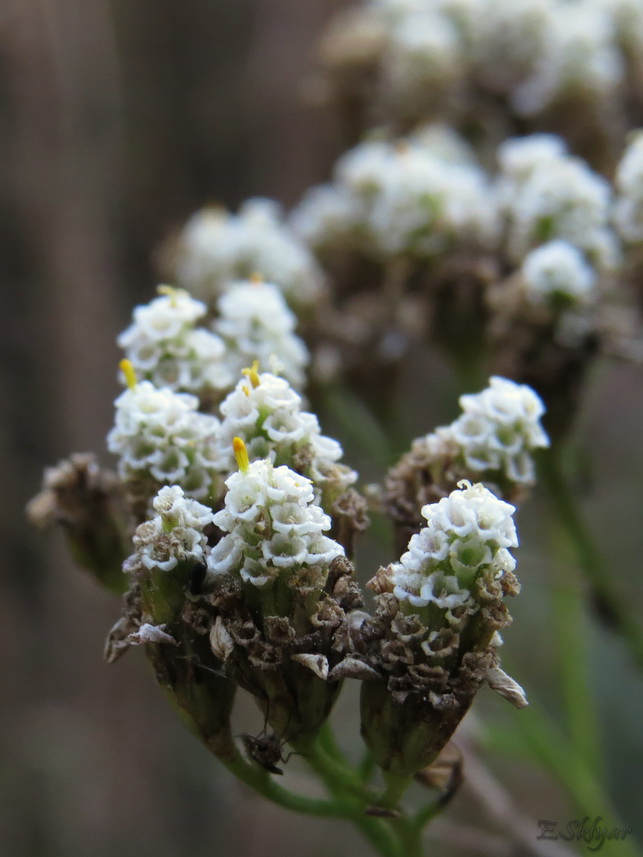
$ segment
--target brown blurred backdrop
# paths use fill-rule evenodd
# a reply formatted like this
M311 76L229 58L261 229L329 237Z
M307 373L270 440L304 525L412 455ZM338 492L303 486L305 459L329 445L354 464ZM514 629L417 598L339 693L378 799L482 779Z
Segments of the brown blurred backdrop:
M68 563L61 539L31 532L24 521L23 505L38 490L42 467L75 450L103 450L117 388L115 335L127 324L132 305L151 298L156 283L152 254L165 233L201 204L215 200L234 207L247 196L268 195L292 204L307 186L324 178L337 152L339 136L331 114L305 106L300 98L316 34L334 4L321 0L3 0L0 18L0 265L2 269L0 410L1 501L0 518L0 856L5 857L191 857L346 854L367 855L368 849L343 825L292 817L257 800L218 769L174 719L137 652L110 668L101 661L102 644L119 606ZM639 600L641 433L643 426L640 370L612 369L600 378L584 418L598 462L599 488L587 504L598 529L603 520L624 534L618 564L630 569L630 593ZM643 803L639 771L643 759L638 733L643 696L620 650L597 630L592 643L600 670L608 673L600 687L610 760L610 785L626 816ZM549 686L545 583L535 576L532 604L522 607L524 622L513 638L546 695ZM564 799L537 771L509 768L513 789L537 819L565 806ZM546 573L534 551L540 537L535 506L524 537L526 567ZM434 409L437 419L451 419L455 407L444 388ZM616 430L614 416L628 408L628 427ZM418 415L409 435L429 428ZM468 811L466 794L449 817ZM448 854L481 854L475 845ZM541 650L533 653L533 635L541 634Z

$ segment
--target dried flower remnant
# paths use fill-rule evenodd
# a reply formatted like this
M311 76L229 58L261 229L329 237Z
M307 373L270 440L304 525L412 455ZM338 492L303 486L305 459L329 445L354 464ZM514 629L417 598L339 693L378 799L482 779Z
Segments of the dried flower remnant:
M122 592L124 587L121 565L126 556L131 535L123 488L115 473L100 468L94 454L74 454L67 460L45 470L42 491L27 505L27 516L36 527L43 528L56 523L63 527L70 550L76 562L96 577L98 581L113 591Z
M414 535L400 561L380 570L369 586L377 592L376 614L364 623L364 637L368 642L368 663L380 673L380 681L363 682L362 691L362 735L383 770L397 777L410 777L435 759L463 717L482 683L487 681L520 708L527 704L521 689L498 668L497 632L511 622L502 598L520 590L513 572L516 563L509 549L518 545L513 518L514 507L500 500L482 485L463 482L458 490L421 510L428 525Z

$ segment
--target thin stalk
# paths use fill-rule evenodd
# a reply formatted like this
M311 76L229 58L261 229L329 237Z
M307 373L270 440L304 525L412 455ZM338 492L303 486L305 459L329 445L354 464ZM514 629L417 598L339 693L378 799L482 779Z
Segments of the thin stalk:
M373 797L360 781L359 774L327 756L319 740L312 739L297 743L296 748L302 755L313 770L319 775L331 795L337 800L341 801L350 813L350 819L383 857L407 857L402 844L391 828L384 820L371 817L366 814L368 808L374 804Z
M599 724L596 712L596 705L590 684L587 644L588 631L581 590L575 583L575 573L569 569L573 566L573 560L562 522L556 514L551 514L549 523L553 549L552 554L555 576L552 592L557 657L560 673L559 687L564 706L566 721L571 743L577 756L599 777L603 771Z
M227 769L245 784L272 802L284 808L298 813L321 817L352 818L353 811L340 800L317 799L308 797L292 792L277 784L268 773L256 766L246 763L240 756L233 760L223 759L223 763Z
M542 457L540 471L555 512L559 519L574 550L577 562L590 585L594 601L601 614L623 639L638 667L643 670L643 628L629 610L624 596L615 589L614 582L614 575L606 564L579 511L576 501L564 475L559 454L553 452Z

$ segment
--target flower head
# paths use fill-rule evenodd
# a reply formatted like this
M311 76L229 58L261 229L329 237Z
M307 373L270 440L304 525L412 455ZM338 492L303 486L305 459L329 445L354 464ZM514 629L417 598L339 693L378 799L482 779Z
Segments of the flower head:
M227 361L225 344L219 336L195 325L206 316L207 310L205 304L194 299L185 290L160 287L161 295L149 303L135 308L133 324L118 336L118 344L125 352L139 378L150 381L156 386L202 395L229 388L234 376Z
M423 507L422 514L428 525L410 539L408 550L399 562L391 567L395 596L415 607L425 607L431 603L446 611L449 618L455 608L473 606L475 602L474 582L482 576L493 580L514 569L515 561L507 549L518 545L516 530L512 516L516 508L500 500L480 484L472 485L463 481L460 488L438 502Z
M193 395L173 392L170 388L158 389L148 381L141 381L125 391L115 402L116 412L115 426L107 436L108 449L119 456L119 473L125 481L148 479L155 483L180 485L187 495L199 499L210 496L216 476L216 442L220 423L215 417L198 412L199 400Z
M256 359L263 365L271 366L274 371L286 378L297 388L303 387L305 382L304 369L309 359L307 348L301 339L295 334L296 318L287 305L278 286L256 279L230 284L227 292L220 297L217 304L219 316L213 324L214 331L223 341L227 349L227 364L237 377L242 368Z
M227 290L231 282L249 277L256 272L278 284L289 304L298 307L310 306L318 297L323 287L323 276L311 254L282 221L279 206L268 200L255 199L245 203L236 216L220 208L206 208L193 215L181 234L171 260L172 272L177 282L212 305L216 297Z
M331 520L314 501L313 487L311 481L284 466L274 467L269 460L257 460L228 478L225 508L214 516L214 523L227 534L210 553L207 566L213 575L228 574L238 575L244 580L260 588L270 585L281 573L290 576L306 571L308 580L315 579L322 586L331 560L345 553L342 546L322 534L331 527Z
M531 452L536 448L549 446L549 440L539 421L545 411L542 400L531 388L500 377L491 377L489 386L480 393L461 396L459 401L463 411L462 415L446 429L460 449L465 464L473 472L499 472L504 478L517 483L532 484L534 477L534 468Z
M152 501L153 508L156 513L151 519L138 526L133 539L136 553L125 562L124 571L135 571L139 569L167 572L184 562L198 563L204 560L207 541L203 531L205 526L213 521L213 513L211 509L186 497L182 489L176 485L163 487Z
M233 466L231 452L234 438L239 436L245 443L250 459L269 458L276 465L286 465L302 472L312 481L318 497L328 486L336 494L345 490L357 479L357 474L349 468L339 463L343 453L339 442L321 434L319 423L315 414L302 410L302 399L285 379L267 372L260 373L248 369L246 377L242 378L221 405L222 420L219 444L219 457L224 469L231 470Z
M556 303L566 307L587 307L592 305L596 298L597 275L593 268L588 264L580 250L568 242L557 239L546 243L526 255L522 267L522 276L526 294L529 301L534 304L555 306Z

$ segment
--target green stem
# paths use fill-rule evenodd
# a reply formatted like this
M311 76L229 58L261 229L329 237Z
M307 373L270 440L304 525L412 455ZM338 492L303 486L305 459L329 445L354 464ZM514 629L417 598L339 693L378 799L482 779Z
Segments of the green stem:
M401 842L385 821L368 816L366 812L375 802L372 795L361 782L358 774L327 755L319 739L309 739L296 742L296 748L302 755L310 766L321 778L330 794L342 803L347 815L366 837L383 857L406 857L406 853Z
M571 743L578 757L589 766L598 777L602 772L600 729L596 713L596 706L590 683L587 644L588 631L581 592L573 570L573 557L568 556L571 552L561 520L554 514L550 514L550 531L552 536L555 579L552 589L553 610L555 621L557 658L560 670L560 690L563 701Z
M239 755L233 759L221 759L227 769L245 784L272 802L286 809L299 813L320 817L352 818L354 812L340 800L315 799L294 793L277 784L267 772L254 765L247 763Z
M375 761L369 749L364 752L362 759L357 768L361 779L364 784L368 783L375 769L376 765Z
M346 765L346 760L341 750L337 744L335 736L329 722L327 720L322 726L318 734L318 739L321 747L328 756L336 761Z
M627 607L625 597L614 588L614 575L606 564L591 536L578 510L576 501L565 479L559 454L552 452L542 458L540 471L546 486L556 514L565 530L576 555L576 560L591 587L593 599L601 614L623 639L638 667L643 669L643 628L631 614Z

